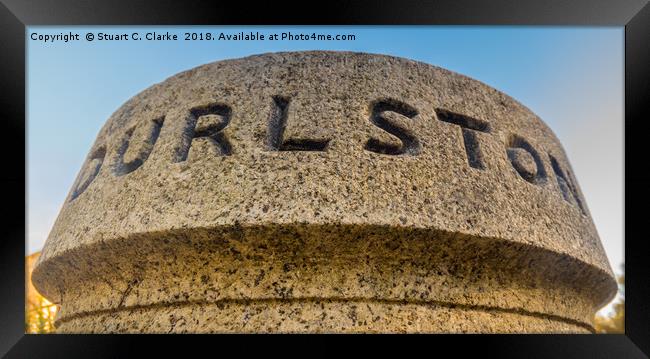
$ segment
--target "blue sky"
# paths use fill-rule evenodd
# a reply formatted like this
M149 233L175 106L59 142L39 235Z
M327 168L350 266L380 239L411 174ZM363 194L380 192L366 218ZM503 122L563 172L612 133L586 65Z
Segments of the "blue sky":
M623 61L624 32L622 27L483 27L441 26L285 27L39 27L27 28L28 84L27 162L28 168L28 253L40 250L68 192L100 128L110 115L128 99L142 90L179 72L208 62L266 52L304 50L345 50L387 54L422 61L470 76L514 97L542 118L560 138L567 152L612 265L617 272L623 260ZM198 32L216 32L258 31L267 34L279 32L306 33L355 34L355 41L252 41L248 42L192 41L156 42L152 41L87 42L83 39L86 32L172 32L181 36L185 31ZM47 43L29 40L30 33L53 34L70 31L80 34L82 41Z

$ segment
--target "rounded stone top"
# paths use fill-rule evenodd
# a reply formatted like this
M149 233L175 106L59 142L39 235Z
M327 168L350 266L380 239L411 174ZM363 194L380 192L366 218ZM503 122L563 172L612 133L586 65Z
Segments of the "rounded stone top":
M396 251L413 262L414 253L426 253L429 262L451 263L442 275L452 284L427 293L373 288L372 297L418 298L504 308L510 306L588 324L590 315L615 294L616 284L589 212L563 148L551 130L531 111L508 96L480 82L448 70L407 59L363 53L312 51L265 54L207 64L178 74L139 93L117 110L101 129L49 235L33 277L36 287L49 298L69 303L62 316L149 301L175 301L172 284L160 293L147 297L125 294L117 283L131 283L132 274L174 261L191 263L180 253L207 251L243 261L259 259L268 255L290 258L308 253L325 261L336 261L350 253L359 258L389 256ZM361 295L366 292L346 293L344 284L323 288L315 279L311 286L296 284L291 296ZM84 302L80 290L66 296L67 288L77 288L82 283L102 283L83 290L105 291L106 299ZM550 282L579 294L569 301L543 299L553 290ZM516 287L545 282L545 293L529 291L525 300L512 293ZM518 278L499 288L500 276ZM190 288L186 297L206 295ZM453 280L463 277L462 283L453 288ZM197 273L188 266L182 273ZM224 289L215 298L228 295Z

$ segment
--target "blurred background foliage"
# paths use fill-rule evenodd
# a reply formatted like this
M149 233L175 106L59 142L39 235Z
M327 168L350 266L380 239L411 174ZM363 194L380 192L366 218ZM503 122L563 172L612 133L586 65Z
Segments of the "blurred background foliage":
M26 279L25 294L25 333L32 334L44 334L53 332L55 330L54 323L54 319L59 308L40 295L32 284L31 279L31 275L32 271L40 252L36 252L26 257L25 266Z
M620 266L623 273L617 276L618 287L618 291L617 295L612 302L596 313L594 324L597 333L612 334L620 334L624 333L625 327L625 286L624 282L625 278L624 271L624 264Z
M38 293L31 283L31 275L32 271L40 252L37 252L26 257L26 295L25 318L25 332L29 334L45 334L55 332L54 321L55 317L58 310L58 306L50 302ZM612 302L595 314L594 325L597 333L607 334L618 333L624 333L625 306L624 302L625 298L624 287L624 274L622 274L617 277L619 288L617 296ZM622 268L624 273L624 266Z

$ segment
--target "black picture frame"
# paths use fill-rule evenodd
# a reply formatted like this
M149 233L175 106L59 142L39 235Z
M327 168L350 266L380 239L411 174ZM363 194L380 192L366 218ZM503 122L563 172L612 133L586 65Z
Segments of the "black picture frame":
M626 319L624 335L523 335L411 336L412 344L391 348L405 355L408 351L426 348L439 355L450 349L456 357L478 350L482 356L540 358L647 358L650 352L650 274L646 251L645 208L649 192L645 143L650 121L650 5L645 0L515 1L510 0L470 1L465 0L428 2L407 0L361 1L332 1L320 3L281 3L270 1L264 3L212 1L94 1L0 0L0 123L2 127L0 146L3 164L1 174L3 237L0 242L0 354L12 358L30 357L95 358L129 357L139 353L153 354L152 347L165 348L168 354L175 352L186 354L202 345L213 346L216 353L234 338L248 342L251 337L222 337L194 335L174 336L140 335L24 335L24 304L26 220L26 142L25 93L26 25L152 25L289 24L354 25L359 24L526 25L625 26L625 221ZM259 346L235 346L245 353L255 347L271 353L277 349L282 354L297 348L283 336L255 336L266 343ZM355 350L366 353L371 349L389 349L383 339L367 346L368 337L336 336L350 342ZM307 351L340 352L342 347L313 345ZM311 344L323 337L300 337Z

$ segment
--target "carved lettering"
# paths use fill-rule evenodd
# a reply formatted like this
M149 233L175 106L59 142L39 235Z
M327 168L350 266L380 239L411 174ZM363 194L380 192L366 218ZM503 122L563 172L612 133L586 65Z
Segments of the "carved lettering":
M475 118L456 113L443 109L436 109L436 114L439 120L445 122L460 126L461 128L463 140L469 166L478 169L485 169L485 165L483 160L483 156L479 146L478 136L477 136L476 132L482 132L487 133L491 131L489 123Z
M401 140L401 145L397 146L385 143L375 138L370 138L363 149L378 153L392 155L399 155L403 154L410 155L417 155L420 151L420 144L417 138L406 129L393 122L386 118L386 112L393 112L405 117L411 119L417 116L418 112L415 108L403 102L392 99L384 99L376 102L372 104L370 120L373 124Z
M586 210L582 199L579 194L576 186L575 181L571 173L567 170L563 170L555 157L549 154L549 158L551 163L551 166L555 174L558 185L559 186L564 199L568 202L577 204L580 209L582 213L586 215Z
M413 120L418 114L418 110L412 106L396 99L387 98L374 101L370 107L370 122L387 133L399 140L392 143L372 137L365 143L364 150L387 155L418 155L421 151L420 141L407 127L405 123ZM192 108L187 112L186 121L179 147L175 149L174 162L186 162L194 140L201 139L211 144L219 156L229 156L232 152L232 147L223 130L229 125L232 115L232 108L222 103L213 103ZM131 127L124 133L111 166L112 172L115 176L123 176L140 168L149 157L160 135L165 118L163 116ZM266 146L271 151L325 151L331 139L283 138L288 118L290 99L280 96L274 96L269 116L266 137ZM507 159L520 177L531 184L542 185L548 181L547 171L537 150L523 137L513 134L508 137L505 147ZM438 120L460 127L468 163L471 168L485 170L485 161L478 140L479 132L492 133L492 128L488 122L461 114L438 108L435 112ZM88 188L100 171L106 156L106 145L101 145L89 156L78 176L71 192L70 201L74 200ZM567 168L562 168L559 161L553 156L548 154L552 168L563 197L566 201L576 204L585 215L586 211L583 199L580 195L574 178Z
M232 148L230 143L225 134L221 132L230 122L232 111L230 107L226 105L218 103L192 108L189 112L187 119L187 126L184 132L180 148L176 151L175 162L182 162L187 159L192 142L198 138L206 138L212 143L216 150L220 155L227 156L231 154Z
M149 121L147 121L145 125L146 137L144 141L140 141L137 146L131 144L136 127L131 128L127 131L122 143L118 149L116 159L113 166L113 170L116 176L121 176L132 172L139 168L148 158L158 138L164 119L163 117ZM131 159L125 162L125 155L129 152Z
M522 178L530 183L538 185L546 183L547 177L545 168L538 153L532 145L522 137L515 135L511 135L508 140L506 151L509 160L515 170Z
M82 193L86 190L96 177L100 170L106 154L106 148L102 146L92 153L92 155L87 160L79 174L75 183L69 200L72 201L78 197Z
M267 138L267 146L269 150L274 151L325 151L330 139L301 139L291 138L284 140L283 137L286 128L290 99L280 96L274 96L273 102L268 121Z

